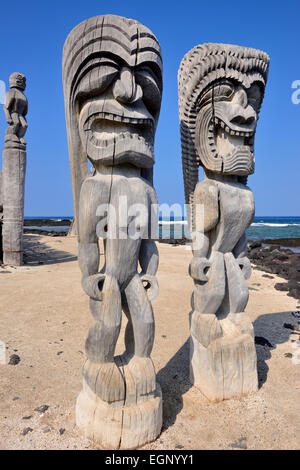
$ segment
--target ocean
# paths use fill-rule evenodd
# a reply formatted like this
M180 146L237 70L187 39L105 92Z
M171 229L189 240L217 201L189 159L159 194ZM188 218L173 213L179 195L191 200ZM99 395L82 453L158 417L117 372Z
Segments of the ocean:
M253 240L260 239L299 238L300 238L300 217L257 216L256 216L251 225L247 230L247 234L248 238ZM70 222L73 218L69 216L53 217L44 217L25 217L25 221L31 221L30 225L25 224L27 229L36 229L52 231L68 231ZM159 238L174 238L176 239L189 236L188 226L186 220L177 220L171 217L171 220L160 220L159 225ZM43 221L42 224L37 221ZM36 220L37 225L34 224Z
M252 240L265 239L297 238L300 238L300 217L256 216L251 225L246 231L248 239ZM164 220L160 222L160 238L180 238L189 235L188 228L186 220L178 220L168 221ZM168 236L169 232L171 236Z

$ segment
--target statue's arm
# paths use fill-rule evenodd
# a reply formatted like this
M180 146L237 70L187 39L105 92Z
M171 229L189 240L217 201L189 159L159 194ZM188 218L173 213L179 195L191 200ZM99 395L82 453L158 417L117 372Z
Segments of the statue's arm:
M157 296L158 292L158 285L156 277L155 277L158 269L159 259L159 255L157 247L155 241L151 239L152 228L156 229L158 226L158 209L157 198L155 192L153 188L151 188L149 196L150 196L150 205L151 207L149 216L148 237L150 237L146 239L142 239L141 244L139 255L139 262L141 269L141 274L140 272L141 279L147 291L149 288L149 299L152 300Z
M139 258L140 265L142 270L141 275L147 274L155 277L158 267L159 261L159 257L158 250L156 244L153 240L142 240L141 245L140 251Z
M23 114L24 118L27 114L28 112L28 101L26 97L24 112Z
M143 283L144 287L148 292L149 300L153 300L158 294L158 283L155 275L157 271L158 267L159 258L158 251L156 244L153 240L142 240L139 257L139 262L142 270L140 274L142 283Z
M13 122L11 114L11 111L14 104L14 94L12 90L8 90L5 96L4 109L5 114L7 123L8 123L10 126Z
M242 236L236 245L233 250L233 254L237 260L240 267L244 275L245 279L249 279L251 275L251 266L250 261L247 256L247 237L245 231Z
M199 281L207 281L206 271L210 268L210 263L207 257L210 246L210 233L212 229L216 227L219 219L219 194L217 186L206 180L196 185L194 196L195 211L196 217L203 217L203 219L196 221L196 226L201 227L202 231L198 231L196 232L193 244L193 254L194 256L189 266L189 272L192 278Z
M246 256L247 252L247 237L245 231L234 248L233 253L236 258L241 258Z
M96 232L96 225L97 221L96 216L96 212L97 204L95 186L94 182L90 180L85 180L82 185L80 196L78 232L79 232L78 259L79 265L82 275L82 286L87 295L97 300L101 300L101 293L99 287L99 283L104 278L103 274L98 273L100 257L98 242L98 238Z
M155 192L152 186L148 188L149 201L150 203L148 218L148 227L147 234L148 238L142 239L141 244L139 256L139 262L142 270L141 275L148 274L155 277L158 267L159 261L159 256L157 247L155 242L152 238L156 238L156 236L153 236L153 231L156 235L158 227L158 208L157 197Z

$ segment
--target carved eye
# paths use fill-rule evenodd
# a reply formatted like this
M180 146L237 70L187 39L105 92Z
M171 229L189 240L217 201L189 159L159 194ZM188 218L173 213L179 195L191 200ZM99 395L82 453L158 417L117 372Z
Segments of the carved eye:
M219 84L221 85L216 85L214 88L214 98L216 101L220 101L229 100L233 97L234 91L234 87L228 84Z
M256 83L252 85L247 92L248 97L248 101L249 105L253 107L257 111L259 107L262 99L262 93L260 88L258 84L257 85Z
M232 84L224 82L221 82L217 83L212 87L205 93L201 97L199 102L200 106L204 106L205 105L212 102L212 100L217 101L228 101L233 97L234 91L234 87Z
M80 107L83 99L88 95L95 94L101 94L108 88L115 78L119 74L120 66L113 59L105 57L97 57L93 59L92 63L89 63L90 71L83 70L82 77L83 78L79 77L79 84L76 93L77 97L80 101Z
M108 87L119 72L120 68L118 64L112 60L106 58L102 58L99 67L95 70L96 74L92 78L91 86L93 87L94 83L94 80L97 80L97 87L99 91L104 91Z
M149 66L142 65L135 71L135 75L136 81L142 88L143 92L143 100L149 111L153 116L158 112L160 108L161 98L161 91L159 85L159 81L155 74Z

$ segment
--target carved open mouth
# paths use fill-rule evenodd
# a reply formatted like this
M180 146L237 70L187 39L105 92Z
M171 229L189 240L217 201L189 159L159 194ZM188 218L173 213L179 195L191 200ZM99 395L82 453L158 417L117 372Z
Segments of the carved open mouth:
M108 146L113 142L120 139L137 139L152 148L153 146L154 130L154 122L150 119L146 119L121 116L115 114L100 112L89 117L84 126L84 131L88 133L88 139L96 146L102 148Z
M218 127L222 129L229 135L234 136L238 136L242 137L247 138L251 137L254 133L255 129L253 129L253 120L249 120L248 124L247 122L243 123L239 122L238 115L235 119L231 120L230 125L228 122L228 124L218 117L215 117L214 122L215 120L215 127Z
M106 146L113 140L121 138L127 138L143 140L150 144L152 144L154 133L153 122L149 119L138 119L126 117L122 117L112 114L100 113L92 120L90 128L91 134L90 138L94 144L100 147Z
M137 166L148 168L153 167L154 157L154 136L155 126L154 119L141 117L141 113L134 110L131 113L126 110L122 117L120 114L107 112L107 110L98 111L91 106L87 105L84 111L81 115L82 125L80 125L82 141L89 157L91 161L100 161L106 165L126 163L132 163Z
M249 152L253 154L254 135L255 131L252 126L246 123L237 125L231 122L227 123L218 117L214 117L214 125L212 121L208 128L208 140L211 152L215 155L224 158L239 149L244 154L247 147Z
M254 172L254 141L255 127L256 123L252 120L248 122L239 123L232 120L228 122L216 116L214 120L209 123L207 131L209 149L213 157L222 161L222 166L221 170L223 173L241 175L248 175Z

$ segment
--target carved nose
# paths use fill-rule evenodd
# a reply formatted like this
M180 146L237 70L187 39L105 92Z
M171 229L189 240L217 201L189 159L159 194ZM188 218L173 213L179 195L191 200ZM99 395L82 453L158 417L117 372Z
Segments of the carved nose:
M137 100L142 97L142 90L140 85L136 84L135 79L134 73L127 67L123 67L121 70L119 79L116 80L113 87L113 92L114 98L118 101L122 103L131 103Z
M248 97L246 92L243 88L239 88L233 97L232 104L234 104L234 117L230 121L235 124L242 125L250 125L254 123L257 119L257 115L253 107L248 104Z
M251 111L249 112L251 113L245 113L236 115L233 119L229 120L233 123L236 124L244 125L242 124L249 125L250 125L255 121L256 117L255 113ZM247 107L245 111L248 110L248 107Z

